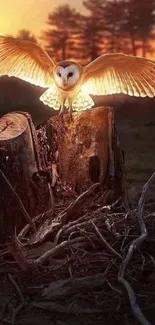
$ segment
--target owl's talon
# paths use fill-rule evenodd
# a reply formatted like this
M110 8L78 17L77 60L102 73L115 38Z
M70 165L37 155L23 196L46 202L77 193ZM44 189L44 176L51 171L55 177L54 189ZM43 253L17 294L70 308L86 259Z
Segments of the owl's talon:
M69 118L71 124L73 121L73 117L72 112L69 112Z
M72 113L72 106L70 104L68 111L69 109L69 113Z
M68 114L69 116L69 120L71 124L73 122L73 118L72 109L69 109Z
M68 110L69 115L70 123L73 122L73 118L72 111L73 113L72 109L72 106L70 102Z
M60 110L59 115L63 115L64 114L64 110L65 110L64 106L61 106Z

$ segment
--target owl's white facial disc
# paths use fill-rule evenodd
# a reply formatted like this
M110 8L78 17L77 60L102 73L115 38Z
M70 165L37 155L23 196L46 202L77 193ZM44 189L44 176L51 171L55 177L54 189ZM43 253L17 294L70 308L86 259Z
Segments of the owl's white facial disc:
M66 90L73 87L79 79L80 77L80 72L78 67L76 64L73 64L69 65L67 67L57 66L54 72L54 78L57 85L59 87L65 90Z

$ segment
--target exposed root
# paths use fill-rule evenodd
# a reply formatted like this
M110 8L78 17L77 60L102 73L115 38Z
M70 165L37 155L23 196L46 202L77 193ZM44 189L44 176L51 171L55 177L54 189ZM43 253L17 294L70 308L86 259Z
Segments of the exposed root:
M144 220L143 216L143 212L145 201L146 196L147 194L147 190L149 186L155 178L155 173L153 173L153 174L148 181L144 186L142 192L138 205L138 207L137 216L141 232L141 234L139 237L132 241L130 245L127 253L120 267L119 273L118 276L118 281L123 284L128 294L129 299L132 310L135 316L139 321L142 325L151 325L151 323L146 319L141 310L137 302L137 300L134 292L131 286L128 281L124 279L124 274L129 263L132 257L134 252L142 243L146 238L147 236L147 231Z
M121 198L109 205L107 191L103 193L98 183L93 186L77 198L64 209L63 205L56 205L49 211L34 218L33 221L37 229L36 233L32 235L30 224L24 227L18 236L13 238L11 242L7 246L9 250L4 247L0 247L0 273L4 267L11 269L13 274L20 270L20 287L22 283L23 274L27 275L31 272L30 278L28 280L28 291L37 292L40 297L38 301L32 299L30 304L38 308L57 311L64 313L101 313L108 308L117 312L122 308L123 293L121 285L126 289L131 307L134 315L142 325L150 325L150 323L143 314L139 306L142 303L145 307L145 300L139 287L140 293L137 293L138 299L142 299L139 304L133 288L134 284L134 277L139 276L148 265L151 265L151 271L155 264L155 257L154 250L148 253L145 247L145 241L147 234L151 233L154 220L154 213L147 212L145 208L145 199L147 192L147 188L154 178L154 174L144 187L142 193L137 209L131 213L125 209ZM10 317L4 320L14 325L18 312L25 306L23 297L14 282L14 287L18 293L19 301L18 308L10 307ZM16 261L16 267L10 259L10 256ZM147 236L147 240L151 243L152 237ZM93 308L88 309L90 300ZM97 300L97 305L95 309L93 307ZM62 303L67 297L66 304ZM139 237L139 226L141 233ZM126 278L123 276L126 272ZM35 279L36 285L33 284Z
M17 283L13 278L11 274L8 274L9 281L12 283L15 288L17 296L18 297L20 302L19 304L15 309L12 304L6 305L5 304L2 318L3 322L7 324L11 324L14 325L16 322L16 318L20 311L21 311L25 304L25 300L21 291ZM4 317L6 312L7 312L7 306L10 311L10 318L6 317Z

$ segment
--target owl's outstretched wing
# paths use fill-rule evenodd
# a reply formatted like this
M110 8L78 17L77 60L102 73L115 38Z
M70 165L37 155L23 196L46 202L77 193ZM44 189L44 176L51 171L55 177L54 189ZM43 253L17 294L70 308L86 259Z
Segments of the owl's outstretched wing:
M106 54L101 56L86 66L85 66L83 83L82 88L84 90L89 94L96 95L106 95L122 93L127 94L131 96L142 97L151 97L155 96L155 62L139 57L130 56L123 54Z
M41 47L34 43L29 41L18 40L18 39L12 37L8 37L0 36L0 76L6 75L11 77L12 76L19 78L31 83L45 88L50 86L52 82L52 73L54 65L53 61L52 61L48 55Z

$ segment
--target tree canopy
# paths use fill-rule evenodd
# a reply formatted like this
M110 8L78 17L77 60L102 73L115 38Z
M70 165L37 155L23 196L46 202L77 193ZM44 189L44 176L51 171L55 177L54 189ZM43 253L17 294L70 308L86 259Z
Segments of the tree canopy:
M45 30L40 38L44 41L45 47L51 57L58 61L71 58L86 62L94 59L102 53L109 52L123 52L128 54L145 56L149 53L154 53L153 45L155 26L155 0L147 0L147 6L145 0L84 0L83 5L85 9L85 15L79 12L67 4L59 6L53 11L48 14L47 23L47 29ZM28 39L36 42L35 36L28 30L20 30L17 37L21 39Z

